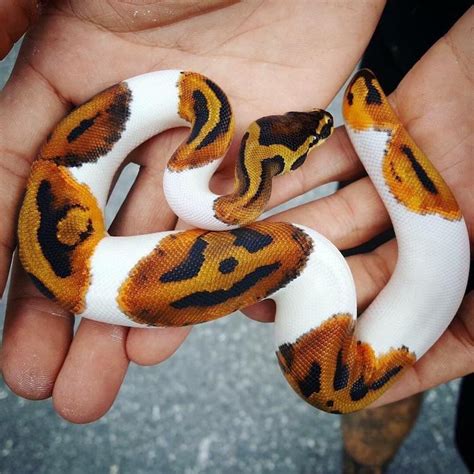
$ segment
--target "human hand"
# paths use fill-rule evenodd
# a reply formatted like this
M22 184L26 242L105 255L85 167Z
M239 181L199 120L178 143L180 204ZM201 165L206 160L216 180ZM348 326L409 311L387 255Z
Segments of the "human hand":
M474 239L474 194L473 190L474 164L472 160L472 139L474 122L472 118L472 89L473 71L471 61L473 50L470 34L474 18L472 7L441 40L429 50L404 79L389 99L408 131L441 173L455 195L467 224L472 250ZM389 217L371 181L366 177L343 128L339 128L325 146L320 149L317 156L303 167L274 185L275 192L270 204L274 205L287 198L327 182L353 180L351 184L331 196L276 215L271 219L298 223L314 228L326 236L342 250L353 248L366 242L390 227ZM474 371L474 292L472 289L465 297L457 315L447 330L429 351L390 389L371 406L378 406L395 401ZM397 257L396 241L392 240L369 253L349 257L348 261L356 283L359 314L367 307L388 281L394 269ZM262 320L272 320L274 315L272 302L264 302L244 311L253 317Z
M181 3L171 12L160 2L124 2L117 0L106 2L56 0L47 4L37 24L29 30L11 79L0 96L0 173L2 214L0 218L0 290L4 287L11 255L15 245L16 216L31 163L39 146L53 126L73 105L81 103L103 89L123 79L152 70L176 68L202 72L219 83L230 97L236 116L236 139L227 163L215 180L215 190L225 190L230 182L230 165L244 128L258 116L326 106L357 63L374 29L383 5L380 0L332 5L325 2L296 2L289 7L286 1L237 3L221 0ZM2 368L5 381L17 395L33 399L53 397L54 407L67 420L85 423L98 418L108 410L118 392L130 360L140 364L156 364L171 355L188 334L189 328L165 329L158 331L130 329L82 320L74 337L72 317L38 293L15 262L5 325L2 353ZM142 167L129 196L112 226L111 233L124 235L172 229L177 223L162 194L162 177L165 161L184 136L183 131L173 131L159 136L138 149L131 158ZM7 35L0 38L0 55L9 48L8 36L18 37L29 25L20 8L37 2L12 2L6 22L6 11L0 10L0 24ZM273 205L301 192L302 174L287 181L288 189L280 189L273 199ZM31 10L32 21L38 15Z

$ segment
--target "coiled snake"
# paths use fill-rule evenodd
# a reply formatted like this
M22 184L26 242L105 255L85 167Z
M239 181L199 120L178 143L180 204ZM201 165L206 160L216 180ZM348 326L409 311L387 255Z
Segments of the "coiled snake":
M302 166L311 148L324 142L332 132L332 117L326 111L292 112L285 115L264 117L251 124L243 138L235 170L235 186L231 195L217 196L208 189L209 181L231 143L234 121L227 97L216 84L198 73L174 71L153 72L127 80L105 90L66 116L48 137L33 165L19 219L19 254L23 266L42 293L75 314L104 322L132 326L183 326L213 320L265 298L275 299L277 309L275 327L278 361L289 384L306 402L332 413L346 413L368 406L399 378L404 368L423 355L444 331L459 307L468 276L469 248L465 222L449 187L400 123L372 72L363 70L355 74L344 95L343 112L349 137L390 214L399 245L398 263L390 281L356 323L356 292L349 268L337 249L314 230L295 224L257 221L270 196L272 178ZM190 134L169 160L164 177L164 191L173 212L198 229L124 237L109 237L104 222L104 209L113 177L126 156L141 143L164 130L191 124Z

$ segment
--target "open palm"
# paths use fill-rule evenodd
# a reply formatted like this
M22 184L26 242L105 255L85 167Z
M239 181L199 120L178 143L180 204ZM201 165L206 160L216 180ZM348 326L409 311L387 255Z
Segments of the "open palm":
M109 1L106 6L92 1L52 2L27 36L13 75L1 95L0 146L1 205L5 211L0 218L0 286L4 283L14 240L16 215L31 162L40 143L58 120L74 105L82 102L100 90L123 79L152 70L175 68L202 72L220 84L228 94L236 114L238 138L247 124L261 115L326 106L357 62L376 24L382 5L377 0L349 10L317 2L262 2L238 3L219 1L189 3L170 13L159 1L136 7L133 2ZM16 264L5 325L2 367L5 380L18 395L38 399L53 396L55 407L62 416L76 422L92 421L105 413L115 398L130 360L143 364L156 364L171 355L188 334L189 328L149 331L110 326L83 319L73 339L71 316L39 295ZM354 183L332 197L286 212L275 219L310 225L329 237L342 249L358 245L389 226L388 217L368 178L360 178L362 169L341 129L301 170L276 182L271 207L327 181L357 179ZM448 61L459 82L468 80L449 49L441 45L438 52L408 76L394 98L403 120L453 188L472 227L472 198L469 194L468 154L462 151L466 130L451 125L468 119L467 103L458 90L439 80L443 95L424 82L438 72L437 64ZM131 158L142 166L129 196L112 226L111 233L134 234L171 229L177 220L165 203L160 183L165 162L184 134L179 130L160 135L137 150ZM367 305L387 280L396 258L396 246L391 242L374 253L350 259L358 288L360 309ZM234 146L214 184L217 191L228 190ZM272 305L266 304L250 310L256 318L271 318ZM464 332L457 330L457 338L450 339L452 344L462 344ZM472 309L472 298L465 303Z

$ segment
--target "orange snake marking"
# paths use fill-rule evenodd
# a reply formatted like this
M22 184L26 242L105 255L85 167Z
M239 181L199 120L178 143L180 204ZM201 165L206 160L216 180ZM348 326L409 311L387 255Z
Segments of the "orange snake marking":
M185 120L191 124L191 131L185 142L179 146L168 162L168 168L175 171L197 167L210 162L225 155L231 143L235 125L230 104L225 94L216 84L200 74L185 71L181 76L178 86L180 99L179 106L179 115Z
M363 70L357 73L348 86L343 103L343 110L348 124L355 130L366 130L372 128L387 131L391 136L390 141L383 164L383 174L389 188L396 199L402 204L412 211L421 214L438 214L449 220L461 220L461 211L451 191L440 174L400 123L380 85L371 71Z
M86 186L80 184L71 176L67 168L58 166L53 162L46 160L37 160L33 164L19 218L18 233L20 259L24 268L39 289L48 297L55 300L65 309L78 314L84 309L84 299L90 283L90 274L89 261L97 245L106 234L103 216L95 198Z
M59 165L71 167L79 166L83 163L93 163L110 151L115 143L119 140L129 116L129 106L132 94L125 83L119 83L98 94L94 97L71 112L60 122L49 136L40 151L38 159L51 160Z
M354 336L355 323L351 315L337 314L322 324L299 338L295 343L280 345L277 355L282 372L290 385L305 401L322 410L332 413L347 413L364 408L381 396L399 377L405 368L414 364L416 356L405 347L393 349L378 358L369 344L358 342Z
M281 223L254 223L248 226L229 231L216 232L193 230L174 234L167 237L147 256L137 264L119 290L118 302L123 311L134 321L148 325L169 326L181 326L206 322L231 313L243 307L256 303L297 277L304 266L312 247L311 239L301 230L289 224Z

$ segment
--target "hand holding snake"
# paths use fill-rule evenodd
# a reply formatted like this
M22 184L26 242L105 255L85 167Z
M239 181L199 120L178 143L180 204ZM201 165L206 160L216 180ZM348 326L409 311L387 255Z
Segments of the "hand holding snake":
M323 152L321 152L321 156L324 156ZM291 218L290 220L292 220ZM285 218L285 220L286 220L286 219ZM343 245L344 245L344 244L343 243Z
M275 325L278 361L288 382L299 395L315 407L334 413L345 413L366 407L380 396L435 343L448 326L461 304L469 272L469 243L467 229L459 206L445 181L403 127L373 74L366 69L354 74L343 97L343 113L348 134L391 217L399 243L398 263L391 279L357 322L355 286L349 268L337 248L319 233L298 224L256 222L270 199L273 178L302 167L312 148L326 142L333 130L333 117L322 109L263 117L250 124L241 141L232 193L218 196L209 190L210 181L230 146L235 124L229 100L217 84L198 73L170 70L144 74L112 86L71 112L49 135L32 167L18 223L19 255L22 265L39 291L66 310L96 321L135 327L180 327L211 321L270 297L277 305ZM169 159L163 180L167 202L178 216L198 229L123 237L110 236L105 229L105 207L112 181L128 154L143 142L168 129L190 124L190 134Z

